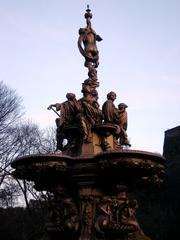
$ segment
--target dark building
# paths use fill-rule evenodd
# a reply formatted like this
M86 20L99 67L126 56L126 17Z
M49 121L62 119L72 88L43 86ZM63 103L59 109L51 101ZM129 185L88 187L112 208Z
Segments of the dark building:
M180 126L176 127L165 131L165 137L164 141L163 154L166 158L167 163L166 180L165 185L167 193L167 200L169 204L169 211L170 209L169 218L169 225L172 232L176 232L180 239L179 229L180 227Z
M166 131L165 132L164 144L163 149L163 154L167 159L167 161L169 157L172 158L177 159L178 156L180 156L180 126L178 126L171 129L169 129Z
M175 127L166 131L165 132L165 136L164 140L163 155L165 156L167 163L167 173L169 180L174 187L177 188L177 186L180 187L180 126Z
M180 239L180 235L179 231L180 227L180 125L169 130L165 131L163 151L163 155L166 159L167 166L164 179L164 183L162 185L159 189L148 189L142 193L138 193L139 197L139 205L140 205L138 213L141 225L147 235L151 237L152 240L165 240Z
M173 237L177 235L179 239L180 237L179 231L180 225L180 126L178 126L173 128L166 131L165 132L164 144L163 151L163 155L164 155L166 159L167 165L164 194L166 200L167 210L167 214L168 222L167 220L169 231L168 230L169 238L166 239L172 239L170 238L173 234Z

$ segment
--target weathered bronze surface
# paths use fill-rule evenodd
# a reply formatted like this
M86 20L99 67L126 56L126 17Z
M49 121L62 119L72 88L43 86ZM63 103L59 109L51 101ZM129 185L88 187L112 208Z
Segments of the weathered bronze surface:
M101 110L98 100L98 93L96 88L99 86L97 75L97 68L99 64L99 53L95 42L102 40L100 36L95 33L91 26L91 20L92 16L91 11L88 6L85 15L87 26L79 30L78 48L85 59L85 65L88 69L88 78L82 84L82 98L77 100L74 93L66 93L67 100L62 103L51 104L47 109L55 111L61 111L56 120L57 130L56 136L57 140L57 152L50 154L32 155L20 158L12 163L14 177L35 182L35 188L40 191L45 190L52 193L52 197L50 207L51 219L46 228L50 239L54 239L103 240L107 239L116 240L138 240L148 239L141 229L136 218L136 211L138 204L132 194L134 190L149 186L159 187L163 179L165 168L165 159L160 155L146 152L127 149L132 145L129 142L127 134L127 114L126 109L128 106L124 103L120 103L117 108L114 104L117 94L111 91L107 95L107 99Z

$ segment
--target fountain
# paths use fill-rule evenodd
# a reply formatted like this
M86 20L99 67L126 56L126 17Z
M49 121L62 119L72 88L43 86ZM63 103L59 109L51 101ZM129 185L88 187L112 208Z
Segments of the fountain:
M127 114L126 110L127 106L125 103L120 103L117 108L113 103L116 98L116 93L111 91L107 95L107 100L100 109L97 89L99 86L97 75L97 70L99 63L99 54L96 43L102 39L93 29L91 25L92 14L88 5L85 15L86 23L86 27L79 29L78 47L85 60L84 66L88 69L88 77L82 84L82 98L77 100L74 93L66 93L67 100L62 103L51 104L47 109L61 112L56 120L57 128L56 136L57 142L57 152L49 154L41 154L25 156L12 162L12 167L15 169L12 175L16 178L34 182L36 190L41 191L47 191L51 193L53 197L52 199L51 220L46 226L46 230L50 239L97 240L103 240L107 239L116 240L141 240L149 239L143 232L140 227L136 218L137 201L132 194L135 190L150 186L156 187L160 185L163 180L165 168L165 159L160 155L144 151L130 150L130 145L127 134Z

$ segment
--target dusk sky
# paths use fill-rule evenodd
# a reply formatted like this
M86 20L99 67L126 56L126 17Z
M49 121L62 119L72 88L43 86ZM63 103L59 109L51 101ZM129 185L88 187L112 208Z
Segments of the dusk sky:
M54 125L56 116L53 112L47 110L47 106L53 103L66 101L66 92L72 92L76 94L77 99L82 98L81 84L87 77L87 70L84 66L84 59L77 48L78 32L79 28L86 26L84 14L88 3L93 14L92 27L104 40L97 43L99 51L100 63L98 68L99 94L99 102L101 106L106 100L107 93L114 90L117 95L116 106L121 102L128 104L128 128L127 132L133 149L162 153L163 149L164 132L169 129L180 125L180 0L174 0L73 0L0 0L0 79L10 87L16 89L17 93L23 98L23 103L26 110L26 117L36 123L42 128Z

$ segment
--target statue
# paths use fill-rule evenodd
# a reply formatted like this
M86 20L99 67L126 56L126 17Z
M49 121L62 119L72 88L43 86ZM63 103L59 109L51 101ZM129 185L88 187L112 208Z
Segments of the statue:
M89 94L93 94L92 93L96 88L97 87L99 86L99 83L89 78L85 80L83 84L82 82L82 88L81 92L82 92L84 97L85 97Z
M118 106L119 119L119 123L117 137L120 138L119 141L120 145L124 145L131 146L130 142L129 144L127 133L126 134L128 119L126 109L128 106L124 103L120 103Z
M64 149L63 144L65 137L64 129L70 126L75 124L77 121L76 115L77 115L80 110L80 107L76 98L75 94L71 93L67 93L66 95L67 101L60 103L52 104L47 108L48 110L53 109L54 106L56 109L56 111L61 111L60 117L56 119L56 124L57 128L56 133L57 146L56 150L62 150Z
M118 110L113 103L116 98L116 93L112 91L107 94L107 101L103 104L102 109L102 111L104 119L104 123L115 124L119 124L119 117Z
M127 128L127 114L126 109L128 106L124 103L120 103L117 109L113 103L116 98L116 93L111 91L107 95L107 101L103 104L102 109L103 117L105 125L106 124L112 124L116 129L114 136L114 142L116 145L118 147L122 145L131 146L131 145L128 140L128 137L126 132ZM109 147L105 139L104 140L103 138L102 143L106 150L106 148Z
M50 211L50 216L49 216L51 221L46 225L46 229L51 228L55 228L62 232L62 235L66 235L66 236L70 233L74 234L75 236L79 228L79 215L77 207L75 203L72 198L68 196L61 192L57 191L54 196L52 194L48 202L48 206Z
M92 17L91 11L88 5L88 9L86 11L85 15L87 26L86 28L80 28L79 31L78 47L80 52L85 58L85 66L89 68L90 69L92 64L95 68L99 66L99 53L97 49L96 42L96 41L100 41L103 39L98 35L97 35L95 31L92 29L90 20ZM84 47L83 49L82 44L83 42Z
M82 114L80 115L80 119L81 125L83 129L84 134L84 138L85 142L91 142L90 135L91 129L95 126L101 124L102 120L102 112L99 108L99 103L97 102L98 98L98 94L96 90L94 89L87 94L84 94L84 97L79 100L80 106L81 104Z
M106 239L105 235L109 235L114 239L141 239L135 237L143 237L144 235L136 219L136 210L138 207L137 201L133 199L127 199L122 198L117 195L115 196L107 196L102 198L97 205L97 213L95 226L97 233L101 238L102 239Z

